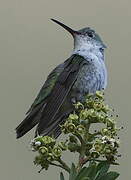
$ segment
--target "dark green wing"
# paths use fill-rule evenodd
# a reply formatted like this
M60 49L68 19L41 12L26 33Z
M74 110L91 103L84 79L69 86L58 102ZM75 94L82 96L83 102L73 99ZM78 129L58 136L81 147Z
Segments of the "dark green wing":
M59 110L68 94L77 77L78 72L79 72L80 65L86 62L81 56L77 55L73 55L63 63L55 68L48 77L46 81L35 100L28 112L28 113L25 119L17 126L16 130L17 138L19 138L25 134L37 124L38 124L38 133L40 134L44 132L50 127L50 124L52 124L52 128L49 128L49 129L49 133L57 124L57 128L60 122L56 120L62 115L63 115L61 111L60 112ZM66 108L64 112L68 110ZM56 114L57 113L57 117Z
M71 89L74 83L77 78L78 73L81 65L82 65L86 62L84 58L78 55L74 55L70 57L66 63L64 69L59 75L49 97L46 105L44 108L44 110L41 117L40 122L37 129L38 130L38 134L42 134L44 130L48 127L48 125L54 122L55 121L55 117L64 101Z
M17 126L16 130L17 138L19 138L25 134L37 124L38 124L39 120L40 120L41 112L45 106L46 104L46 100L49 95L50 94L59 75L63 70L64 68L64 64L60 64L62 65L57 66L50 74L47 79L45 83L41 89L39 93L34 102L28 111L27 114L26 118Z
M48 76L47 79L44 84L39 93L35 99L33 103L27 113L27 114L33 110L38 104L43 103L43 101L45 101L47 97L48 97L52 90L59 75L63 70L64 68L64 64L61 64L55 68Z

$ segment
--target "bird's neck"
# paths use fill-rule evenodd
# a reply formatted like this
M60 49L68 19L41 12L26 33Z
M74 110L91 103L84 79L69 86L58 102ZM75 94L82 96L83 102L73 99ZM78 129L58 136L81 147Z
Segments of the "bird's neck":
M95 62L96 61L104 61L104 54L100 51L100 47L92 43L88 42L83 42L83 41L78 43L76 42L75 41L74 48L72 54L77 54L84 57L86 60Z

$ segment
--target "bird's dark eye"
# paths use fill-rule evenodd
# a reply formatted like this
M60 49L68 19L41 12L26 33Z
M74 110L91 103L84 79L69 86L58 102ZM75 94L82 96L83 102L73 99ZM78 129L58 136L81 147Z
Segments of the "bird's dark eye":
M88 36L92 38L94 36L93 32L88 32L88 34L87 32Z
M104 52L104 48L101 48L99 49L102 54Z

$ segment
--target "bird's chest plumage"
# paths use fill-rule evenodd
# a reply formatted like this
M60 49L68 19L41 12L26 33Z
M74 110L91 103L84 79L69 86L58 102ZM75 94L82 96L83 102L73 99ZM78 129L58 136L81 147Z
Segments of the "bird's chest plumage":
M95 63L90 62L80 67L80 68L77 79L73 87L73 89L78 95L82 96L88 93L94 93L98 90L100 90L105 89L107 81L106 69L105 66L104 62L100 63L99 62L94 64Z

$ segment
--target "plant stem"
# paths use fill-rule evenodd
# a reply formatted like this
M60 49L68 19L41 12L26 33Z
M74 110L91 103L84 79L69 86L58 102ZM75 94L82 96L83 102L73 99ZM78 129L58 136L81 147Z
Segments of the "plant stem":
M64 169L69 173L70 173L70 169L68 165L60 158L57 160L61 165L60 166Z
M79 154L80 152L79 157L77 168L78 173L81 169L83 165L83 163L85 156L85 145L86 145L84 140L82 138L81 144L81 148ZM80 135L80 137L81 137L81 136Z
M79 159L77 167L77 171L79 172L83 166L89 159L89 157L85 158L86 154L85 156L86 148L86 143L84 142L88 142L89 136L89 132L90 124L91 123L87 124L86 128L86 132L83 138L79 135L79 137L77 134L77 136L81 143L81 148L79 156Z
M77 167L77 171L78 173L81 169L83 165L84 155L80 154L79 157L79 159Z
M85 143L82 137L80 136L82 135L76 134L75 135L79 140L81 144L82 147Z
M63 166L59 164L53 163L51 161L50 165L51 165L62 168L63 169L69 173L69 171Z

